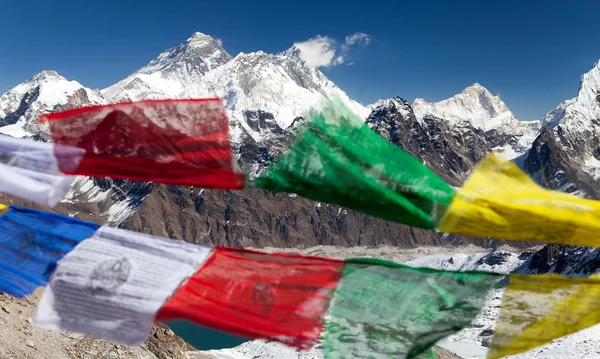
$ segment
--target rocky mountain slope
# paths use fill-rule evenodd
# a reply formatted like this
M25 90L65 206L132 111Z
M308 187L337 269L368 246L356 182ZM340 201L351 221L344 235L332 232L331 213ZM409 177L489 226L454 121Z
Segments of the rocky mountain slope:
M590 71L582 76L577 96L564 102L547 114L543 120L541 131L528 153L524 158L524 165L527 171L541 184L548 187L573 192L578 191L582 195L592 198L600 198L598 183L600 179L600 141L598 136L600 128L600 60Z
M494 96L484 87L476 83L448 99L434 103L430 103L421 98L417 98L412 105L416 116L421 119L434 117L441 118L452 127L459 130L471 131L474 129L482 132L486 140L494 151L503 153L507 158L512 159L525 152L531 145L540 127L540 121L523 122L518 120L499 96Z

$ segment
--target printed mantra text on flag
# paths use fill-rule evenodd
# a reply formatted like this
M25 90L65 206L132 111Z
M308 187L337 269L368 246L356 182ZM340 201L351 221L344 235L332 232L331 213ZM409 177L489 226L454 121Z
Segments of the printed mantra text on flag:
M279 253L265 253L243 250L217 248L214 254L199 271L194 274L169 300L156 316L158 320L185 318L198 324L215 329L250 338L261 338L283 342L288 345L304 349L310 348L319 337L322 327L322 320L328 308L330 295L337 284L341 273L343 262L331 259Z
M244 175L234 171L229 136L229 125L221 99L151 100L88 107L40 116L41 120L49 123L54 143L84 148L87 153L76 170L61 170L69 174L147 181L224 189L238 189L243 187Z
M158 310L183 281L195 272L210 254L211 248L115 228L103 227L90 238L84 241L62 260L44 293L35 316L35 324L45 328L68 332L78 332L132 345L139 345L146 339Z

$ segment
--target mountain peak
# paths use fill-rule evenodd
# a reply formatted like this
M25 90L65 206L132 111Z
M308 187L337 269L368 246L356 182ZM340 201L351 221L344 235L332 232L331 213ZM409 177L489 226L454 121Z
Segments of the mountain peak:
M213 38L209 35L196 31L198 32L194 32L191 37L187 40L188 42L194 40L207 38L207 37L212 39Z
M76 81L69 81L55 71L51 70L44 70L0 96L0 133L18 137L30 136L41 133L47 136L47 127L38 123L38 114L90 105L105 103L105 101L98 92L84 87Z
M454 124L459 125L466 122L476 127L487 131L488 130L499 127L503 124L516 121L515 117L499 96L492 95L485 87L478 83L474 84L466 88L460 93L451 97L451 98L434 103L430 103L421 98L415 99L413 106L416 115L419 119L428 114L445 119Z
M220 41L216 40L212 36L199 32L195 32L191 37L187 39L183 45L190 47L198 47L211 46L215 45L221 48Z
M379 99L376 103L366 106L371 111L371 115L369 115L369 119L373 114L383 111L393 109L394 112L400 112L404 117L409 116L409 114L414 116L413 111L409 103L404 99L398 96L387 99Z
M598 128L597 121L600 117L600 61L599 59L590 70L581 77L578 92L575 98L565 101L545 116L543 122L549 124L552 128L560 123L564 127L579 131L589 130L590 127Z
M488 89L477 82L465 88L462 92L462 93L466 94L470 94L474 95L479 96L483 95L489 97L494 97Z
M67 80L57 72L53 70L44 70L40 72L31 77L27 82L31 83L35 83L46 82L54 81Z
M594 65L588 72L584 74L581 78L579 89L579 96L585 95L585 92L591 93L593 95L600 95L600 59ZM584 94L581 93L584 92Z
M227 62L232 58L221 46L220 42L208 35L198 32L196 32L183 43L177 46L167 50L162 53L139 71L143 73L153 73L157 71L167 70L173 67L178 68L181 66L185 67L187 71L197 69L203 74L210 70Z
M300 55L301 54L301 50L297 47L294 44L293 46L281 53L281 55L283 55L295 61L303 62L303 61Z
M103 90L102 94L109 100L133 100L153 98L179 97L184 93L188 96L198 96L203 92L199 86L202 77L210 71L230 61L232 57L222 48L220 42L212 37L200 32L195 32L192 36L182 43L161 53L146 65L125 79Z

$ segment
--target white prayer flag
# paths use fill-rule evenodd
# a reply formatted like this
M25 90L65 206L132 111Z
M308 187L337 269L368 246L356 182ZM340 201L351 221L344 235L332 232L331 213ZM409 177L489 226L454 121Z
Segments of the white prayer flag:
M79 244L76 248L62 259L43 295L35 314L34 323L40 327L67 332L77 332L134 346L141 344L148 335L156 314L165 302L189 276L195 273L210 255L212 248L115 228L102 227L93 236Z
M40 204L53 207L67 194L75 177L63 174L59 169L76 168L85 154L85 150L74 147L14 138L7 136L0 136L0 191L33 201Z

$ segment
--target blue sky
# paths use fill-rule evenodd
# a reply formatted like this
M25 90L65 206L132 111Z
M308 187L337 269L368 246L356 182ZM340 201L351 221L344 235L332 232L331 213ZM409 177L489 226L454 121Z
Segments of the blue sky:
M3 16L0 26L0 94L44 69L52 69L89 87L103 88L121 79L145 64L160 52L181 43L197 30L222 39L224 48L231 54L261 50L272 53L285 50L293 44L322 36L337 50L332 62L343 52L344 62L321 67L322 71L353 98L366 105L384 97L400 96L411 101L417 96L435 102L451 96L474 82L479 82L495 94L499 94L518 117L524 120L538 119L562 101L576 94L580 76L591 68L600 57L600 2L592 0L582 1L507 0L493 1L281 1L180 1L148 0L142 1L4 0L1 7ZM356 33L366 33L371 41L357 42L344 53L343 47L346 37Z

